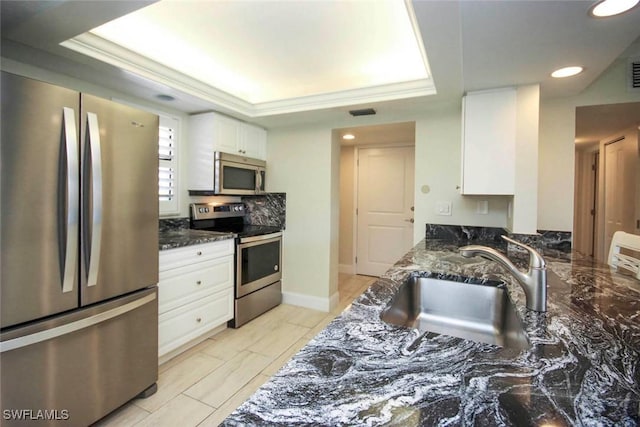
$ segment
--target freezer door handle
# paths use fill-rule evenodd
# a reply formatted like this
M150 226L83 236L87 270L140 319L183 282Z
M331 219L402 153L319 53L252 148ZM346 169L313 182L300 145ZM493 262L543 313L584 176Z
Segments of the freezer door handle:
M66 153L67 168L66 185L66 234L64 242L61 238L60 244L64 244L64 248L61 248L61 253L64 253L64 263L62 283L62 292L67 293L73 291L76 278L78 261L78 230L79 220L78 216L79 208L79 150L76 130L75 111L71 108L63 107L63 125L64 141ZM61 192L61 197L65 197Z
M69 323L49 329L45 329L34 333L0 342L0 353L21 348L69 334L106 321L113 318L124 314L155 300L156 298L156 292L103 312Z
M100 132L98 118L95 113L87 112L87 122L88 142L91 158L91 185L92 217L90 222L91 226L91 240L89 256L89 264L87 286L95 286L97 282L99 267L102 236L102 218L103 214L102 199L102 170Z

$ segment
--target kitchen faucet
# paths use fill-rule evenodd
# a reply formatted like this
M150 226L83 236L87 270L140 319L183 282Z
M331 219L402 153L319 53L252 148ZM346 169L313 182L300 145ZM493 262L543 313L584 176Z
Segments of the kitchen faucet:
M518 242L503 235L502 238L508 242L521 247L529 252L529 268L526 274L522 272L504 255L500 252L492 248L478 245L463 246L459 250L462 256L467 257L480 256L495 261L507 269L517 280L525 292L526 300L526 307L535 311L542 312L546 312L546 293L547 283L546 264L541 254L531 247Z

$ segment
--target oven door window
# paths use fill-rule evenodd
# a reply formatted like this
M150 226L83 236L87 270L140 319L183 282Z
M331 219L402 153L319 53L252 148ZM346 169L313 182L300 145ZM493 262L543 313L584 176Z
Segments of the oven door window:
M261 282L272 277L276 277L270 282L277 281L280 277L280 258L281 250L280 245L281 241L279 239L268 243L262 243L242 248L241 261L241 286L245 286L250 285L256 282Z
M241 190L255 192L256 188L256 171L252 169L227 165L222 166L223 171L222 178L222 188L225 190Z
M238 244L238 259L236 281L236 299L276 282L282 278L282 274L280 270L280 262L282 254L280 247L282 240L279 236L277 237L245 243Z

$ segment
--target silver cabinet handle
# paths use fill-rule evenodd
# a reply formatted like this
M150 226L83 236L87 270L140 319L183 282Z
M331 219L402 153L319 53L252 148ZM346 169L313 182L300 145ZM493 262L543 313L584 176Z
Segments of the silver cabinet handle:
M75 111L71 108L63 107L63 122L64 140L66 151L67 170L66 185L66 232L64 266L62 285L62 292L67 293L73 291L74 285L76 278L78 255L78 230L79 220L78 216L79 208L79 150L76 130Z
M96 114L88 112L87 114L89 147L91 156L92 178L91 188L92 192L91 246L89 262L88 281L86 286L95 286L97 282L101 249L102 225L102 217L103 213L102 204L102 174L101 145L98 118Z
M202 255L202 251L198 251L197 254L197 256L201 256Z

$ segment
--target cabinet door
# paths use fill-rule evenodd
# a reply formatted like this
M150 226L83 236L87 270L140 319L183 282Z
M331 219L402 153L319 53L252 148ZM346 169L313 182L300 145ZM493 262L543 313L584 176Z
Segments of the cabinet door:
M509 88L501 90L470 93L463 99L463 130L462 153L462 194L473 195L514 195L515 178L516 93L515 89Z
M220 151L233 154L240 154L241 146L240 131L241 123L237 121L227 117L219 115L215 115L214 128L214 134L213 145L214 151Z
M266 142L267 134L265 130L255 126L243 124L241 131L241 150L243 155L254 158L266 160Z
M232 319L234 315L234 302L233 289L225 289L194 302L159 315L159 327L158 354L162 356L175 349L199 337Z
M159 290L159 310L160 314L194 301L198 300L207 295L224 289L233 289L234 281L234 271L233 254L217 259L176 268L160 273Z

